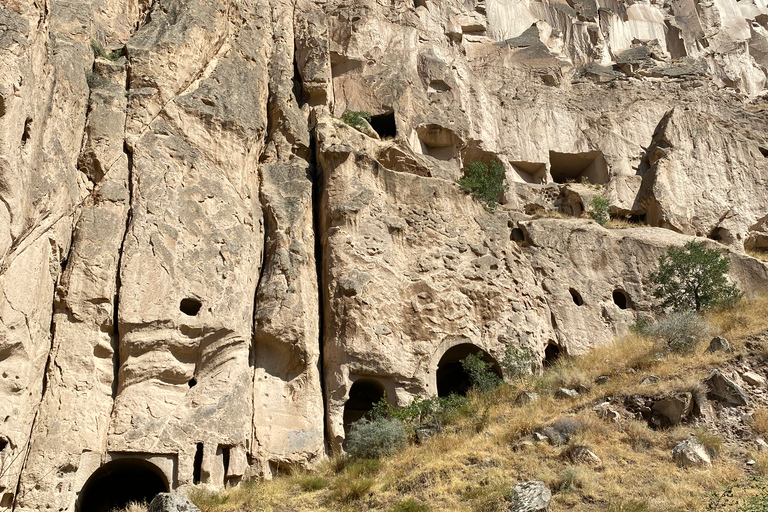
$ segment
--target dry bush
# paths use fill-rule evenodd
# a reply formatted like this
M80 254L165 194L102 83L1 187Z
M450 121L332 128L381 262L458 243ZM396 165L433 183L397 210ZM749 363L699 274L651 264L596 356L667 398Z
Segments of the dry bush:
M762 436L768 436L768 409L761 407L760 408L756 408L753 414L753 420L752 427L754 432Z
M752 249L746 250L746 254L754 258L759 259L763 261L768 261L768 249L760 248L758 249Z
M737 338L758 333L768 328L768 317L765 313L768 309L768 294L762 294L749 299L743 298L733 308L710 311L706 316L708 320L718 328L721 334L733 343Z
M147 512L148 506L147 502L142 502L130 501L125 507L117 509L118 508L114 509L110 512Z
M647 451L655 445L655 434L644 421L632 420L625 423L622 428L624 436L623 441L630 445L635 451L642 452Z
M720 453L724 442L722 437L716 434L710 432L703 428L697 428L695 431L695 435L697 439L707 451L711 458L717 457Z
M338 478L332 483L330 498L335 501L343 504L347 504L361 499L370 493L375 481L373 478L364 477L355 479L347 478Z

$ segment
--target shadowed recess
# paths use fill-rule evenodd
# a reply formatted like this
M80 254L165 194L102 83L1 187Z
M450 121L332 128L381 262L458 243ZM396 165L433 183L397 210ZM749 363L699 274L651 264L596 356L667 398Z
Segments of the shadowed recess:
M371 379L359 379L353 383L349 393L349 397L345 405L343 419L345 431L347 434L351 424L368 415L374 404L378 402L383 398L385 393L384 388L379 382Z
M453 347L446 351L439 362L437 370L437 386L438 396L445 397L451 394L465 395L471 386L471 382L469 376L464 369L461 361L471 354L476 355L480 354L481 359L487 363L491 363L490 371L494 373L500 378L502 378L502 371L497 361L486 352L475 345L469 343L465 343Z
M112 461L102 466L93 473L84 486L79 496L77 512L107 512L125 507L129 502L144 502L148 503L159 493L168 492L169 488L165 477L159 468L150 462L141 459L127 458Z

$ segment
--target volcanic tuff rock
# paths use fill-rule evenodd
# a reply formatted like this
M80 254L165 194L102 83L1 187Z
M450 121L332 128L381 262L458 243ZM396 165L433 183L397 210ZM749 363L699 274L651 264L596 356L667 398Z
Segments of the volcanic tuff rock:
M651 308L647 278L664 249L703 235L729 255L733 280L748 293L768 289L768 267L743 251L768 246L766 103L764 95L768 62L768 8L753 1L598 2L257 0L11 0L0 7L0 510L71 510L93 503L115 475L141 477L161 491L202 483L216 488L295 465L310 466L343 443L346 426L384 393L393 405L456 388L456 362L481 348L489 361L500 361L508 343L528 345L540 358L579 353L611 339ZM500 208L489 212L453 183L469 161L501 162L509 188ZM609 199L613 215L652 226L609 231L580 216L596 194ZM369 110L376 138L363 134L338 120L346 110Z

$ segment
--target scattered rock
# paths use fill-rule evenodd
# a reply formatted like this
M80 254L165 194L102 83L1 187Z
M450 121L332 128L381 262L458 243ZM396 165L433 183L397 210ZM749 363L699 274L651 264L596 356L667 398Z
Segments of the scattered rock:
M579 384L576 389L577 393L581 394L585 394L589 392L592 389L588 386L583 384Z
M535 392L531 392L523 391L517 397L515 401L515 405L522 406L535 402L539 399L539 395Z
M598 385L601 385L607 382L610 378L610 376L606 375L601 375L596 378L594 382Z
M512 503L509 508L509 512L549 512L551 499L552 497L551 492L545 484L541 481L530 481L515 485L513 492Z
M561 388L554 394L555 398L561 399L576 398L579 396L579 392L572 389Z
M707 385L709 390L708 397L719 402L724 405L742 406L749 404L749 398L742 388L732 380L724 376L718 369L711 371L704 383Z
M534 442L533 442L529 440L522 440L512 446L512 450L515 451L523 451L528 449L534 446Z
M713 353L719 351L727 352L731 352L731 348L729 343L727 339L722 337L714 337L710 342L708 352Z
M618 422L621 416L619 412L611 408L609 402L605 402L593 408L596 413L598 417L605 421L614 422Z
M575 445L570 447L565 451L565 455L574 463L589 464L599 464L602 462L600 458L586 446L582 445Z
M699 443L696 439L692 438L683 441L674 447L672 454L673 460L679 465L683 467L690 467L706 465L710 465L711 461L710 457L705 447Z
M651 421L654 426L662 428L667 428L678 424L689 416L692 410L692 395L688 392L682 393L674 393L669 396L654 403L651 409L652 412Z
M751 371L747 371L741 374L742 379L747 383L753 386L760 387L766 387L766 379L760 375Z
M660 377L659 377L655 375L649 375L642 379L643 380L639 383L642 385L654 384L660 381Z
M758 451L763 452L764 452L768 451L768 444L765 440L761 438L757 438L755 441Z
M535 442L542 442L550 440L549 439L549 437L542 433L538 432L534 432L532 436Z
M153 499L148 508L148 512L200 512L200 509L198 508L182 495L175 493L160 493Z

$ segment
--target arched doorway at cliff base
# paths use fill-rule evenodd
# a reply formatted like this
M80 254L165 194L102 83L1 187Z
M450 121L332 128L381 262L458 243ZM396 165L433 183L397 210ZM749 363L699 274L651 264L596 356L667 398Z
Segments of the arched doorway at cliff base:
M497 361L489 354L474 344L468 343L464 343L452 347L445 352L438 363L436 379L437 381L437 392L439 397L444 397L454 394L465 396L471 385L469 375L465 372L461 361L471 354L480 356L483 361L491 364L490 370L501 379L502 377L502 371Z
M150 503L157 494L169 491L169 485L161 470L153 464L145 460L136 458L120 458L104 464L91 475L79 495L76 512L109 512L114 509L122 509L132 502L140 502Z
M345 434L348 434L351 424L363 418L368 416L374 405L382 399L385 395L385 390L383 385L375 380L366 378L356 380L350 388L349 397L345 404L343 418Z

